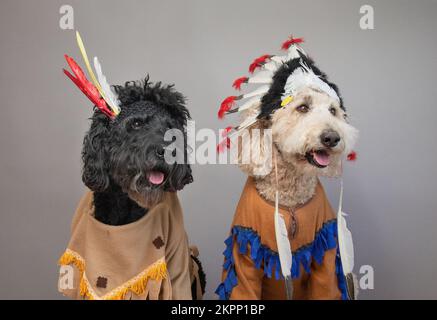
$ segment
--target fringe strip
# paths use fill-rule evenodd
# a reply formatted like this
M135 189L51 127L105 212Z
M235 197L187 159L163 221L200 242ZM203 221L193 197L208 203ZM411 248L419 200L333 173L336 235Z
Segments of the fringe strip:
M225 240L226 248L223 254L225 258L223 268L227 271L227 275L225 279L218 287L215 292L221 300L228 300L232 290L238 283L232 251L235 241L238 246L239 253L244 255L248 253L248 247L250 244L250 249L249 256L253 261L257 269L263 267L264 275L272 279L273 273L276 280L283 279L278 253L263 245L259 236L255 231L250 228L239 226L234 226L231 231L231 235ZM318 264L322 263L326 251L337 247L337 226L335 218L325 223L317 233L313 242L300 248L293 253L293 260L291 273L293 279L300 277L300 266L302 265L307 274L311 272L311 262L313 258ZM338 285L342 295L342 300L347 300L347 291L339 252L337 248L336 263L336 272L338 281Z
M167 267L163 257L151 265L139 274L122 285L112 290L108 293L101 297L96 294L89 282L85 273L85 261L77 252L67 249L61 257L58 262L59 265L68 265L72 264L79 270L80 276L79 292L82 297L91 300L123 300L128 292L130 291L137 295L140 295L144 293L149 279L156 280L161 280L167 278Z

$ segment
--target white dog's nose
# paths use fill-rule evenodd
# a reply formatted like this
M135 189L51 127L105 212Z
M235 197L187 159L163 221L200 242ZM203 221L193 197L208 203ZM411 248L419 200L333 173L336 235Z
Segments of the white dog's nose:
M330 129L322 132L321 137L320 135L321 142L325 147L332 148L336 146L339 143L340 139L340 135L335 131L331 129Z

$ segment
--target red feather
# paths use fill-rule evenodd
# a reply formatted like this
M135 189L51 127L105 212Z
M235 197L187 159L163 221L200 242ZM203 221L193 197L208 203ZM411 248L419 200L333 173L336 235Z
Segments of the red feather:
M68 70L63 69L64 74L66 74L79 89L87 96L89 100L93 103L106 115L111 118L111 119L115 117L114 113L109 109L104 99L100 95L98 90L92 83L88 81L84 73L77 63L72 58L65 54L65 58L72 71L76 77L74 77Z
M250 73L254 73L254 72L257 68L262 66L266 61L267 60L272 56L267 54L266 54L257 58L251 63L249 67L249 71Z
M225 147L228 149L230 148L231 141L229 137L226 135L230 134L228 133L234 129L232 126L229 126L225 128L222 133L222 137L224 137L224 138L217 146L217 152L220 153L224 151Z
M284 50L288 50L291 45L304 42L304 39L302 38L293 38L291 35L285 42L284 41L281 47Z
M222 101L218 114L218 116L221 120L223 118L225 113L230 110L235 103L235 100L239 97L235 96L230 96L228 97Z
M232 86L237 90L241 90L241 86L243 83L247 83L248 79L248 77L241 77L239 78L234 81Z
M355 161L357 158L357 153L354 151L353 151L347 155L347 160L350 161Z
M229 132L233 130L233 127L231 126L226 127L225 129L223 129L222 133L222 137L226 137L229 133Z
M231 143L230 138L226 137L228 138L223 139L217 146L217 152L219 153L224 152L225 148L230 149L230 145Z

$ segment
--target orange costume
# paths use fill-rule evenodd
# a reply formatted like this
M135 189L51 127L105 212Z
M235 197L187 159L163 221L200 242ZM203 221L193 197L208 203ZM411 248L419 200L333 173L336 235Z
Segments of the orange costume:
M254 179L249 177L237 207L229 238L225 240L226 248L224 254L225 258L222 282L216 291L221 299L286 299L285 286L281 270L275 235L274 214L274 204L263 199L257 192ZM347 299L347 290L337 246L337 230L336 217L328 201L322 186L319 181L316 188L315 194L309 202L293 211L288 208L280 207L280 212L283 216L289 233L293 255L292 273L293 283L293 299Z

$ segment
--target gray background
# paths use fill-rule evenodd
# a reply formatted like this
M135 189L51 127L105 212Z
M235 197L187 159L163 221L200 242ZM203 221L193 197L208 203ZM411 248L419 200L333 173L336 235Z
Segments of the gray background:
M80 177L80 149L91 111L90 103L60 71L66 65L62 54L67 53L81 61L72 31L64 31L59 28L59 6L70 3L75 9L75 27L80 30L90 55L98 55L111 82L116 83L142 78L147 71L153 79L172 83L189 98L188 105L198 128L224 128L228 123L215 119L220 100L234 92L231 87L232 79L247 74L248 63L259 54L278 53L280 44L290 33L306 38L305 48L340 87L353 122L361 131L357 162L346 166L345 179L345 211L350 213L349 219L356 245L356 266L371 265L375 272L375 289L361 292L361 298L387 299L392 298L437 298L437 262L435 245L437 241L436 152L436 88L437 60L436 56L437 2L433 1L199 1L32 1L2 0L0 4L0 96L1 102L0 129L0 298L61 298L56 289L58 267L56 261L69 240L69 225L77 202L85 190ZM208 298L214 298L221 271L223 245L246 176L232 165L196 165L194 169L195 182L180 193L185 213L186 228L193 243L198 244L208 279ZM359 7L369 3L375 8L375 30L364 31L359 28ZM328 181L324 183L335 206L338 194L338 181Z

